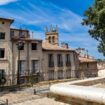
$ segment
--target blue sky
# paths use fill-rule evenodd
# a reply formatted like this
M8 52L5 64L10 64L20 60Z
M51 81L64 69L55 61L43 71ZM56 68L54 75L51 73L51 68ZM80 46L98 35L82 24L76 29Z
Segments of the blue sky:
M75 49L76 48L80 47L85 48L88 50L91 55L97 58L104 58L97 50L97 48L98 42L97 42L89 36L88 32L88 28L81 25L81 23L83 16L84 12L87 8L93 4L94 0L0 0L0 16L3 17L10 17L15 19L15 21L12 27L18 28L22 27L21 28L29 29L31 31L29 32L34 32L34 37L39 39L43 39L45 38L44 27L46 26L50 27L52 25L58 25L59 29L59 38L60 36L59 42L68 42L70 47Z

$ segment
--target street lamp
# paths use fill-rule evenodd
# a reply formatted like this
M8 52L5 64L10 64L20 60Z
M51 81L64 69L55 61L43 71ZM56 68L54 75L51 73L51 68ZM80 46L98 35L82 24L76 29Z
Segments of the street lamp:
M21 49L24 45L24 43L22 39L20 37L19 40L16 45L17 45L18 53L18 64L17 77L17 83L19 86L20 82L20 61L19 63L20 59L20 51Z

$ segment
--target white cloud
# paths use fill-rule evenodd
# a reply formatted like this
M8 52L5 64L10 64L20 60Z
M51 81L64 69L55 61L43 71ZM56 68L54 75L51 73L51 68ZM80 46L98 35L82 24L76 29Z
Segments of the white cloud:
M51 3L42 1L42 0L24 0L25 1L26 1L24 5L24 3L23 0L20 0L18 1L21 1L15 4L16 10L11 8L0 9L0 15L8 17L12 17L15 19L15 23L14 25L19 28L20 28L21 24L24 29L24 27L28 28L34 32L35 38L39 38L44 39L44 26L48 25L48 26L52 24L56 25L57 24L60 29L60 41L66 41L70 43L71 47L75 47L73 48L79 47L83 47L89 50L92 54L96 56L96 54L99 55L98 51L97 50L97 42L89 36L88 31L87 33L87 28L81 25L82 17L76 14L70 10L63 8L57 6ZM2 4L13 2L17 0L0 0L0 5L4 5ZM99 57L98 55L97 57Z
M0 0L0 5L4 5L8 4L12 2L16 2L18 0Z

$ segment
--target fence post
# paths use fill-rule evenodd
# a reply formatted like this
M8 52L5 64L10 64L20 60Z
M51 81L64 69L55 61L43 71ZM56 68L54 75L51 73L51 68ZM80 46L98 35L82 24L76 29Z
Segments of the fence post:
M8 105L8 99L6 99L6 105Z
M34 89L34 95L36 95L36 89Z

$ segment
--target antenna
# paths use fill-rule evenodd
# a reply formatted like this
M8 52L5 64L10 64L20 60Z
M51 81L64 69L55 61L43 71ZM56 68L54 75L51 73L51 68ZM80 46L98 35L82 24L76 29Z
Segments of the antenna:
M32 39L34 39L34 32L32 32Z

